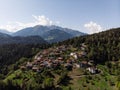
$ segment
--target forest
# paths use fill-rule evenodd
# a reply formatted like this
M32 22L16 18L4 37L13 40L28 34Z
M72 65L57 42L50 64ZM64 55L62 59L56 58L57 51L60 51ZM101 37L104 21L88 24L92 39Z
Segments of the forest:
M116 61L120 60L120 28L114 28L116 29L111 29L107 31L101 32L96 34L90 35L79 37L78 37L64 41L65 42L61 42L57 45L65 44L68 45L72 45L76 47L79 47L80 45L80 43L84 43L88 45L87 51L88 53L89 51L88 56L89 59L93 59L96 63L103 63L103 64L107 61Z
M95 65L103 72L97 75L94 75L85 71L86 70L80 69L81 70L75 72L79 72L79 74L84 76L86 76L79 79L78 80L80 85L79 90L85 89L92 90L96 90L96 88L99 90L107 90L111 90L114 88L119 88L115 90L120 90L120 28L114 28L116 29L111 29L107 31L104 31L99 33L77 37L62 42L56 43L50 45L46 44L47 45L31 44L19 44L1 45L0 48L0 73L1 71L0 78L0 90L11 90L9 89L16 90L75 90L75 86L70 85L69 81L71 80L71 77L74 73L70 70L66 70L64 67L60 66L56 67L58 68L49 69L45 68L39 73L34 72L30 70L28 71L20 70L18 66L23 64L23 63L27 61L31 61L36 54L42 50L49 50L49 48L54 49L54 47L65 46L69 46L74 47L74 49L79 51L79 49L83 43L87 46L85 50L86 53L87 51L87 55L81 59L93 60ZM68 52L71 52L69 50L64 53L67 57ZM98 83L99 80L101 86L97 87ZM103 81L106 85L107 86L102 86ZM94 89L91 89L91 85L92 87Z
M46 44L40 45L42 44L7 44L3 45L0 45L0 73L6 75L8 72L8 66L17 62L20 58L24 57L28 58L32 58L40 49L44 49L49 47L51 45Z

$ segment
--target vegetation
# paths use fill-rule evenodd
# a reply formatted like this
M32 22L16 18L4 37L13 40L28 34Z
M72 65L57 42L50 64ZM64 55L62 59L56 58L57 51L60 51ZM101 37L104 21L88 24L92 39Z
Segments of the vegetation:
M78 37L71 39L68 40L58 44L59 45L63 44L68 45L72 45L76 47L78 47L82 44L80 43L85 43L88 47L87 46L88 58L94 60L95 62L100 64L101 63L105 63L107 61L116 61L120 60L120 28L115 28L117 29L112 29L107 31L98 33L96 34L90 35L79 37Z
M33 44L7 44L5 45L0 45L0 73L5 75L8 74L9 71L12 71L8 69L10 69L11 68L7 66L10 66L8 65L15 64L11 66L14 68L15 70L15 68L17 69L16 65L17 67L18 65L21 61L23 62L26 60L22 61L23 60L19 61L19 59L23 57L27 58L31 58L42 49L48 48L50 46L48 45Z
M96 34L79 37L74 38L66 41L57 43L50 45L38 45L40 44L32 45L25 45L17 44L0 46L0 68L1 72L0 77L0 90L52 90L120 90L120 36L120 28L116 28L118 29L112 29L108 31L103 32ZM57 59L57 57L63 56L63 57L65 64L61 63L61 65L58 64L57 69L56 67L50 68L46 68L48 67L41 68L40 72L33 71L32 69L27 70L21 69L20 68L21 65L26 65L26 62L34 62L33 58L37 53L41 51L40 55L37 56L40 56L44 51L53 51L51 50L58 52L56 53L58 54L54 55L50 52L50 54L46 55L44 55L46 60L49 56L50 57ZM79 63L86 60L87 61L93 60L93 66L96 66L100 72L98 73L91 73L87 71L87 68L74 68L74 64L71 69L64 67L68 61L75 59L73 58L75 57L69 57L69 56L71 52L75 52L78 54L82 52L83 51L85 51L87 54L77 59L79 61L73 60ZM61 50L60 46L64 46L65 50L61 51L61 53L57 53ZM86 46L85 50L80 50L82 46ZM55 51L57 47L58 51Z

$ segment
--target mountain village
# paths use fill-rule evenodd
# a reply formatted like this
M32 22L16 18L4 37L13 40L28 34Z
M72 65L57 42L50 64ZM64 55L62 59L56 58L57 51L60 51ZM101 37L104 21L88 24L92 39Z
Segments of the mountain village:
M67 69L68 70L72 70L72 68L82 68L91 73L92 74L100 73L98 72L101 71L97 69L95 65L93 60L81 60L82 58L87 56L87 52L86 51L87 45L86 45L83 43L82 43L80 48L78 49L71 46L69 46L63 45L58 47L54 47L40 51L34 58L35 59L31 62L27 62L20 66L20 69L24 71L25 70L31 70L35 72L39 72L38 73L42 72L44 68L51 69L56 69L60 67L61 66Z

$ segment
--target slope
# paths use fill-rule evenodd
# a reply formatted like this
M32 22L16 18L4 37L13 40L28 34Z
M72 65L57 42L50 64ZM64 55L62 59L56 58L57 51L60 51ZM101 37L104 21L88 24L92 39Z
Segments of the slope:
M13 37L7 34L1 33L0 34L0 45L5 44L18 44L16 43L25 44L36 44L34 43L38 44L37 43L41 44L45 44L46 43L47 45L47 42L39 36L35 36L21 37Z
M54 30L47 31L46 33L41 36L47 41L51 43L56 42L63 41L69 39L73 37L71 34L67 33L64 31L58 29L54 29Z

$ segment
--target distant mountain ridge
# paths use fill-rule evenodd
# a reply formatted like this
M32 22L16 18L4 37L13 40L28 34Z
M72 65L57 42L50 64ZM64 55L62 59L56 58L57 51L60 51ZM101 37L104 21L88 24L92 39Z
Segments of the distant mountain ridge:
M58 29L54 29L49 31L48 31L40 37L43 37L47 42L52 43L62 41L69 39L75 36L70 35L72 34L67 33L64 31Z
M24 37L16 36L14 37L7 34L1 33L0 34L0 45L7 44L39 44L37 43L42 44L47 44L47 42L39 36L28 36Z
M22 37L20 38L25 37L27 37L30 36L28 37L32 36L30 37L35 36L39 36L45 40L50 43L53 43L62 41L73 38L74 37L86 35L86 33L79 32L78 30L68 29L70 28L65 28L58 26L53 25L49 26L47 26L37 25L37 26L25 28L14 33L12 33L6 30L0 30L1 33L5 33L4 35L8 36L9 34L9 37L13 36L14 38L17 37L15 38ZM9 42L12 42L7 40L12 39L10 38L5 38L3 38ZM5 42L4 40L3 42ZM18 42L17 40L16 42ZM13 40L12 41L13 43Z
M52 25L53 26L48 26L36 25L38 26L30 27L26 28L16 32L11 35L16 36L37 36L35 35L40 36L41 36L41 37L49 42L56 42L65 40L69 39L73 37L85 35L87 34L80 32L79 31L66 28L63 28L58 26ZM52 37L52 39L47 38L49 37ZM59 32L56 31L57 29L58 31ZM64 34L60 34L63 33L64 32ZM60 37L55 37L58 36ZM50 36L47 36L48 35ZM60 39L61 38L63 39Z
M13 33L3 29L0 29L1 34L2 33L9 34L9 35Z
M13 36L7 35L9 34L1 33L0 31L0 38L11 38Z

